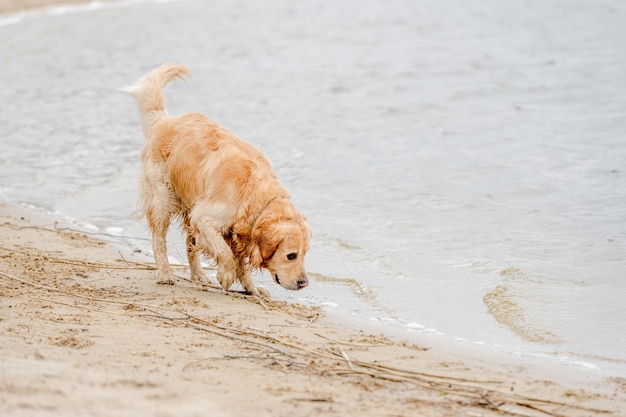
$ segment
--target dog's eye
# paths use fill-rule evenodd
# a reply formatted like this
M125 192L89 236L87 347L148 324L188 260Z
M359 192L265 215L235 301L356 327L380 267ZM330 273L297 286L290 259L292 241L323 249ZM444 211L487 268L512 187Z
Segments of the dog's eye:
M289 260L293 260L297 258L297 253L290 253L287 255L287 259Z

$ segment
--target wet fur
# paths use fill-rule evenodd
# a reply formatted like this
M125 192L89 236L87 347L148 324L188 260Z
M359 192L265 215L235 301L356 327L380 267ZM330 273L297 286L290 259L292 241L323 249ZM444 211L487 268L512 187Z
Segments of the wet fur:
M218 266L217 278L224 289L228 289L238 279L246 291L256 295L270 296L265 289L256 287L251 278L251 268L267 268L278 283L288 289L300 289L308 284L304 263L305 254L309 248L311 230L305 219L291 204L289 194L278 178L264 154L252 145L236 137L233 133L201 114L192 113L179 116L169 116L164 105L162 90L171 79L189 75L189 69L175 64L165 64L146 75L134 85L123 89L136 99L146 143L142 153L142 174L141 187L145 215L152 234L153 251L157 265L157 282L161 284L174 284L174 277L167 258L166 235L172 217L180 218L187 236L186 241L192 280L202 281L206 279L200 264L199 253L215 259Z

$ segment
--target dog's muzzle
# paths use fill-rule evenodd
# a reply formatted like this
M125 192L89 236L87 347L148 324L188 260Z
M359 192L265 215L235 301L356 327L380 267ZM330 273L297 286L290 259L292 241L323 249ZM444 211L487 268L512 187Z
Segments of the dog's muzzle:
M305 277L304 277L297 282L298 288L299 289L306 287L309 285L308 279Z
M304 277L297 281L297 287L295 288L289 288L287 289L298 290L308 286L309 284L308 279L305 275ZM275 273L274 276L275 282L281 286L280 279L277 273Z

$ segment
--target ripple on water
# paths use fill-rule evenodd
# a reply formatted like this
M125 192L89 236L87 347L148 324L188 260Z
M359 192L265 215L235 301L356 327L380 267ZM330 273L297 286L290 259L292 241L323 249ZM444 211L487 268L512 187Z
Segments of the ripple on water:
M488 311L497 321L511 330L524 339L531 342L547 344L557 344L563 341L561 337L556 334L552 331L541 327L536 322L529 318L524 308L524 304L519 299L520 295L516 287L516 283L525 282L528 286L527 282L538 279L539 278L529 276L519 269L515 268L509 268L502 271L500 274L503 278L503 282L495 287L492 291L486 294L483 299Z

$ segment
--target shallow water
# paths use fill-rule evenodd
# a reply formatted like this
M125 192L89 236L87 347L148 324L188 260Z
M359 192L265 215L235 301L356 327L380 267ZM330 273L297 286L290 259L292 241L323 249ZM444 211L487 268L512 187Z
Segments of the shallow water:
M133 100L115 90L165 61L188 65L195 74L187 86L182 82L167 87L167 106L172 114L201 111L263 149L315 230L308 263L313 285L298 293L283 292L265 276L257 277L276 297L321 304L336 312L370 321L375 327L405 329L408 336L425 333L514 353L626 376L626 143L626 27L624 2L546 1L480 1L341 0L336 2L271 0L266 2L185 0L176 2L126 1L114 5L56 9L0 18L0 195L74 219L92 231L125 236L127 242L146 251L150 247L144 223L137 215L138 158L143 141ZM185 254L177 234L172 232L170 255L182 260Z

